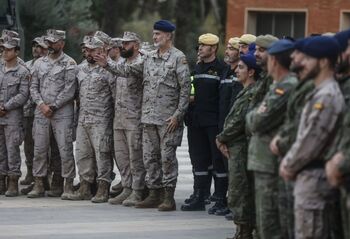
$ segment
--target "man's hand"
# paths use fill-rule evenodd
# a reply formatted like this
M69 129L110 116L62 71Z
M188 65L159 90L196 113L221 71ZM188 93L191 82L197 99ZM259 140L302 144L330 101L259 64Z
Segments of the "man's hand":
M345 158L342 152L338 152L333 156L331 160L326 163L326 167L325 168L328 181L333 187L337 187L341 184L343 180L343 176L341 172L339 171L338 167L343 160L345 160Z
M47 105L43 103L41 104L40 104L39 108L42 113L43 113L46 118L51 118L53 116L53 112L48 105Z
M264 102L262 102L257 111L257 113L261 114L259 113L265 113L267 109L266 103Z
M278 141L280 140L280 136L278 135L276 135L272 140L270 143L270 149L273 154L277 156L281 155L280 154L279 149L277 145Z
M166 122L168 123L167 130L168 133L174 132L175 130L178 126L178 119L177 121L176 117L171 117L167 119Z
M217 139L216 138L216 143L217 147L224 156L228 159L230 155L229 156L229 151L226 144L222 143Z
M288 171L285 166L287 161L283 160L282 161L279 168L279 175L286 181L291 181L295 179L295 175L291 172Z
M107 65L107 60L108 58L106 53L104 52L102 52L98 54L94 57L94 59L98 65L102 67L106 67Z

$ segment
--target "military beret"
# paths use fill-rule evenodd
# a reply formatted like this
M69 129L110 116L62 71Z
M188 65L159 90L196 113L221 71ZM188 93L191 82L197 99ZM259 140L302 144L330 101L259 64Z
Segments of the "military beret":
M239 44L240 38L238 37L232 37L234 38L230 38L228 41L228 44L232 46L234 48L238 50L239 48Z
M46 49L47 48L49 47L45 44L45 40L43 35L42 37L37 37L33 39L32 43L36 43L41 47Z
M211 45L215 45L219 43L219 37L215 35L210 33L205 33L207 34L201 34L203 35L199 36L198 40L198 44Z
M238 39L240 39L239 43L249 45L254 42L256 41L256 36L251 34L244 34Z
M260 70L260 68L256 63L256 58L253 54L247 53L249 54L243 54L240 56L240 60L246 64L248 68L249 69Z
M295 41L294 46L295 50L302 51L304 46L305 46L305 43L311 38L309 37L305 38L301 38Z
M338 42L334 37L320 36L314 36L316 37L311 37L305 44L305 45L302 50L303 53L310 56L318 59L323 58L327 58L331 60L336 60L338 55L340 52L340 46Z
M108 45L110 43L111 37L107 34L101 31L96 31L94 35L94 37L98 38L101 41L106 45Z
M46 33L45 40L48 41L52 42L56 42L60 40L65 40L66 38L66 32L61 30L52 29L48 29Z
M97 38L98 37L93 37L88 39L84 46L87 48L91 49L102 48L104 47L104 42Z
M266 49L273 43L279 40L278 39L278 38L272 35L266 34L268 35L261 35L257 37L255 42L257 46L264 48L266 48Z
M279 40L271 44L271 45L268 49L268 53L271 55L280 54L278 53L284 52L289 50L294 49L294 45L295 45L292 41L285 39L281 39L283 40Z
M3 38L3 43L0 45L5 48L10 49L17 47L21 46L20 45L20 39L18 38L7 36Z
M165 32L173 32L176 28L176 26L174 24L167 20L160 20L156 22L155 21L153 28L155 30L157 30Z
M348 41L350 38L350 29L344 31L342 31L335 34L334 37L338 42L340 46L342 52L345 51L348 45Z

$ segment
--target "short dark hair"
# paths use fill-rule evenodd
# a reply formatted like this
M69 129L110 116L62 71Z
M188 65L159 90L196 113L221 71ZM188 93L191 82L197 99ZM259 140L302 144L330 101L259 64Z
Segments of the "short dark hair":
M294 50L295 49L291 49L284 51L280 53L276 54L273 55L279 64L283 67L287 69L289 69L290 65L292 60L290 56L291 56L291 55Z

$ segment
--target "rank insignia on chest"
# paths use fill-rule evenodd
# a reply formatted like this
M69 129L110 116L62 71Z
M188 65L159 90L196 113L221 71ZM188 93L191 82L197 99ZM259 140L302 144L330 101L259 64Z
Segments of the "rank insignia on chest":
M315 103L313 106L314 109L321 110L325 107L324 106L322 103Z
M276 94L278 95L282 95L286 92L284 90L280 88L276 88L275 91Z

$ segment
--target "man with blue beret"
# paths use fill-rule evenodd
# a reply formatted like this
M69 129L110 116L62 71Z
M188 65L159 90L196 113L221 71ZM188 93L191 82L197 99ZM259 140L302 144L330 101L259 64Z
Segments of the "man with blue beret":
M326 158L328 161L326 165L326 170L328 181L334 186L338 187L341 193L340 202L342 218L342 223L344 238L350 238L350 204L346 202L350 202L350 190L349 186L350 178L350 135L350 112L347 110L338 128L335 140L330 147ZM337 79L338 83L345 99L346 108L349 109L350 105L350 64L349 60L350 52L350 47L348 43L350 38L350 30L346 30L336 34L334 37L338 40L342 51L341 55L338 59L337 68Z
M257 230L260 238L286 238L282 235L281 224L279 220L278 199L278 161L277 156L273 155L269 149L270 142L283 122L285 117L285 113L289 96L297 83L297 79L294 74L289 71L291 60L290 56L294 48L293 42L285 39L272 43L267 49L268 54L267 65L267 73L273 80L269 90L258 107L250 112L250 120L247 122L251 131L255 137L251 137L251 144L250 153L256 156L254 161L250 162L250 169L252 169L254 174L255 192L256 216Z
M248 238L252 238L252 233L255 223L255 214L253 181L252 174L247 169L247 162L248 138L245 129L245 116L248 110L253 94L252 88L259 76L260 68L256 63L256 57L251 54L241 55L235 71L237 75L237 81L243 85L243 89L238 94L235 101L226 118L223 129L216 137L216 144L218 148L228 159L229 184L228 193L228 205L233 213L233 220L236 227L236 232L233 239Z
M294 193L295 239L312 238L332 238L333 231L332 223L330 223L332 211L337 198L336 192L327 181L325 170L325 153L329 144L333 142L338 120L344 109L344 98L337 82L334 77L336 63L340 49L339 43L333 37L319 36L311 38L305 45L301 51L308 56L303 59L302 64L304 73L302 77L313 79L316 88L309 94L307 102L303 109L301 117L296 140L281 161L279 171L280 176L285 180L290 180L295 181Z
M176 156L176 148L181 144L183 132L183 121L184 115L188 107L190 92L190 76L187 61L185 56L181 51L174 47L172 43L174 36L175 25L166 20L156 21L153 27L153 39L154 45L157 49L144 56L141 62L136 62L133 64L119 64L107 59L106 55L102 54L95 57L97 63L118 76L130 77L131 75L143 78L143 92L141 122L143 125L143 134L142 138L143 152L143 160L147 174L146 183L149 190L149 196L142 201L135 204L135 208L158 208L159 211L169 211L176 210L176 206L174 196L178 173L178 162ZM160 196L164 190L164 198Z
M295 88L290 94L287 105L287 109L284 122L273 139L270 144L270 149L273 154L279 157L279 160L287 153L296 138L302 110L306 103L306 97L314 88L313 81L308 78L300 78L302 70L301 63L305 56L302 52L303 46L310 39L306 38L297 40L294 45L294 50L291 56L292 61L290 67L290 71L294 72L298 77L299 82ZM294 182L284 181L279 178L279 203L280 219L283 238L294 238L294 210L293 206L294 198L293 194Z

